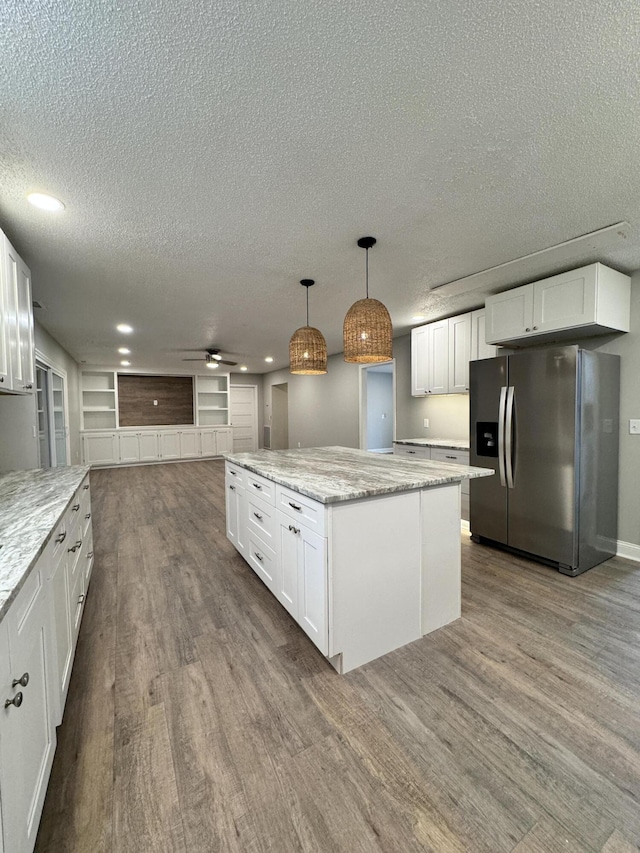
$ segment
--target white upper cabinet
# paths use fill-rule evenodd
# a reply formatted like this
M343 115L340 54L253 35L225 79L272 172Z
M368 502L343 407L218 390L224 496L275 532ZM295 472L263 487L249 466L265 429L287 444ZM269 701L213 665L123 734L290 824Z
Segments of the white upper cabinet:
M468 365L471 355L471 314L467 313L412 329L412 383L411 392L413 396L461 393L468 393Z
M498 352L498 347L486 343L486 335L485 331L486 323L486 313L484 308L471 312L471 361L495 357Z
M532 343L572 339L615 331L628 332L630 327L630 278L599 263L596 263L488 297L486 301L486 343L526 343L529 338Z
M34 385L35 355L30 271L4 235L0 233L0 390L24 394L33 392Z

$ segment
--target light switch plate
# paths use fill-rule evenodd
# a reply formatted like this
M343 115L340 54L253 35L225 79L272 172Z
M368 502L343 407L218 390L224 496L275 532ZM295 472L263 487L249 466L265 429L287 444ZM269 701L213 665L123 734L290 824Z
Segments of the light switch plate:
M640 419L629 419L629 434L640 434Z

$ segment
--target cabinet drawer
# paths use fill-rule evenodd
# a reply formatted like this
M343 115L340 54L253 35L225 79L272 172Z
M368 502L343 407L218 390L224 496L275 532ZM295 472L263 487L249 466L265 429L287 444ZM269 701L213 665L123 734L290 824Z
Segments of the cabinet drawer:
M394 455L404 456L415 459L432 459L431 448L427 447L394 444Z
M276 576L276 568L277 564L275 551L271 548L265 545L258 536L254 536L252 532L249 532L247 544L247 560L251 567L270 590L275 594Z
M258 498L247 491L247 502L248 510L247 517L249 529L252 534L258 536L268 545L273 548L276 540L276 512L275 507Z
M454 464L469 465L469 451L456 450L445 448L432 448L432 460L435 461ZM466 479L461 482L461 491L463 495L469 495L469 480Z
M244 486L246 485L246 479L247 471L242 467L226 461L225 466L226 483L236 483L237 485Z
M321 536L325 536L325 506L307 497L281 486L276 486L276 505L282 512L304 524L308 528Z
M275 484L274 482L254 473L247 471L246 478L247 492L256 494L273 506L275 506Z

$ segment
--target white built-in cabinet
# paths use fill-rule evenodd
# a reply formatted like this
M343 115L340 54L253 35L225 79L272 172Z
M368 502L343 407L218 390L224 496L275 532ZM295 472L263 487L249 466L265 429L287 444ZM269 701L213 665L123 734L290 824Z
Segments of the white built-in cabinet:
M119 428L118 416L117 372L113 371L88 370L82 372L81 380L83 460L85 464L109 466L123 464L185 460L217 456L232 449L232 431L229 425L229 378L227 374L198 376L194 377L194 408L197 414L196 424L174 427Z
M455 449L405 444L394 442L394 455L416 460L428 460L456 464L469 465L469 451ZM461 519L469 521L469 499L470 489L468 479L461 482Z
M469 361L492 356L496 353L496 347L487 347L482 336L484 328L484 309L478 310L420 326L412 329L411 348L411 391L413 396L468 393L469 379Z
M565 340L617 331L628 332L630 327L630 278L600 263L590 265L525 285L487 298L485 303L486 317L486 340L490 343L510 344L516 341L518 345L543 343L553 340Z
M34 333L30 270L1 231L0 234L0 391L21 394L33 393L35 378L35 356Z
M56 745L56 727L62 719L84 604L93 562L90 490L88 476L76 491L62 518L51 532L36 564L31 570L0 624L0 850L13 853L31 853L34 847Z

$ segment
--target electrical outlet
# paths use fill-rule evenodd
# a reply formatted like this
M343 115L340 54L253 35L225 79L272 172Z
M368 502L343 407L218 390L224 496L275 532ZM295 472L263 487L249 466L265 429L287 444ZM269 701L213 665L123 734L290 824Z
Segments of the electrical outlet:
M424 428L428 429L430 424L429 420L428 418L424 418L423 423Z
M153 399L155 400L153 400L153 405L156 406L158 406L158 400Z
M640 419L629 419L629 434L640 434Z

